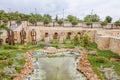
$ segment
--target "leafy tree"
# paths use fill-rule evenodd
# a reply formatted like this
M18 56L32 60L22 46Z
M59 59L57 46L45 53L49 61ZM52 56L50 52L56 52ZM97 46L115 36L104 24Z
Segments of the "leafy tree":
M75 45L79 45L80 43L80 39L78 35L75 35L73 39L73 44Z
M49 14L45 14L43 17L43 21L45 25L50 23L52 20L50 15Z
M94 15L89 15L85 16L84 21L87 22L91 22L89 21L94 22L99 22L100 21L100 17L96 14L92 14Z
M100 21L100 17L96 14L92 14L94 15L88 15L84 17L84 21L85 21L87 25L91 25L91 29L93 27L92 24L92 22L99 22Z
M89 45L90 43L90 37L87 32L85 32L82 38L81 42L81 46L85 47Z
M7 22L9 21L7 17L3 17L2 21L5 23L9 23Z
M74 17L75 16L69 15L68 14L67 18L69 22L73 22L72 21Z
M112 19L112 17L108 16L106 16L105 21L108 21L106 22L111 23Z
M16 21L17 24L21 24L22 22L21 18L20 17L19 15Z
M67 17L68 21L72 23L73 26L78 24L79 21L76 16L68 15Z
M7 28L7 23L4 23L0 25L0 35L3 33L2 30L10 31L9 30L8 26Z
M120 26L120 19L116 21L115 24L116 26Z
M51 22L52 20L52 19L50 15L48 14L46 14L42 17L46 18L46 17L50 19Z
M62 25L64 21L62 20L64 19L58 19L57 22L60 26Z
M35 19L36 17L37 21L42 21L43 19L43 17L39 14L35 14Z
M78 22L79 20L75 17L74 16L71 22L73 26L78 24Z
M107 25L109 23L106 21L102 21L101 24L102 27Z
M29 22L33 24L34 24L38 21L34 18L36 17L33 17L33 16L29 18Z

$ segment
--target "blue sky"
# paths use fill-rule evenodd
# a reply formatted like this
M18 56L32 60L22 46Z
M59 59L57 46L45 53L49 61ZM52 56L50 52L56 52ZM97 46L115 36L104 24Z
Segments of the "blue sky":
M94 13L98 14L101 18L102 19L106 18L104 17L108 15L109 15L114 18L114 21L119 19L120 17L120 0L0 0L0 9L4 9L5 11L9 11L9 8L11 8L11 11L17 11L25 13L30 13L35 12L35 7L38 14L39 13L44 14L48 13L54 17L57 13L57 15L62 17L63 15L63 8L64 10L64 14L65 16L69 14L74 15L80 18L81 19L86 15L91 13L91 10L93 10L93 14Z

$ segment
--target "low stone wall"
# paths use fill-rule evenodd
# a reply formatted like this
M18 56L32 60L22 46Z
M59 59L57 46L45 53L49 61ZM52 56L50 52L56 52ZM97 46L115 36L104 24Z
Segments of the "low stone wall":
M99 36L96 38L96 42L97 44L99 49L104 50L109 50L110 38L106 36Z
M120 38L108 36L97 36L95 41L97 44L99 49L104 50L111 50L111 51L116 53L120 55Z
M120 56L120 39L116 39L118 38L114 39L116 38L110 38L109 50L113 51L114 52L119 54Z

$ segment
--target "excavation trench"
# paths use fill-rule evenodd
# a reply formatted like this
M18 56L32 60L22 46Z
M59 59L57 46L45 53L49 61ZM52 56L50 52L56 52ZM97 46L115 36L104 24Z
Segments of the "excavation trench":
M83 74L79 72L76 70L77 66L76 62L78 58L79 59L80 59L77 55L77 59L75 59L75 57L67 52L65 54L65 51L63 55L63 52L61 55L61 53L59 54L58 52L57 56L55 53L55 55L53 54L49 55L51 54L47 55L48 54L44 55L42 53L42 56L39 55L39 58L37 55L39 54L35 55L37 56L37 61L35 57L33 58L34 64L34 70L32 74L28 76L29 77L25 80L86 80L86 79ZM74 56L76 56L75 53Z

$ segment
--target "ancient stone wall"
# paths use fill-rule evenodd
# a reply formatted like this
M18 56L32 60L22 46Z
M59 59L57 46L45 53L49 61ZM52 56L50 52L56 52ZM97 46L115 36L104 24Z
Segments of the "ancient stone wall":
M120 33L119 35L120 31L118 30L114 31L98 31L95 37L95 41L97 44L99 49L104 50L110 50L114 52L119 54L120 56ZM100 32L101 32L101 33L100 34Z
M114 52L119 54L120 56L120 39L116 39L118 38L114 39L116 38L110 38L109 50L113 51Z
M68 22L63 25L69 26L67 27L46 27L41 25L44 23L40 22L36 24L38 24L41 26L30 26L30 23L29 23L25 21L23 23L16 28L13 29L14 33L15 44L16 43L20 43L21 39L20 41L20 32L24 27L24 29L26 32L26 37L25 42L29 42L33 41L31 40L32 38L30 34L31 34L32 29L34 29L35 30L37 35L36 36L36 40L39 41L43 39L47 42L48 42L54 38L54 36L57 36L57 39L60 39L58 40L62 42L67 38L65 37L70 36L70 39L74 39L73 38L76 34L83 35L84 32L88 32L89 36L91 37L91 41L94 42L96 42L98 44L98 48L102 50L110 50L112 51L120 54L120 31L118 30L110 30L98 29L94 29L100 27L100 23L94 23L93 26L95 28L91 29L78 27L77 26L87 27L88 26L84 23L77 23L79 24L75 26L77 27L68 27L71 26L71 23ZM4 44L7 37L7 33L3 32L5 33L0 37L4 40L3 42ZM106 26L110 27L111 25L109 24ZM58 24L56 23L54 24L58 26ZM52 26L52 23L49 24Z

